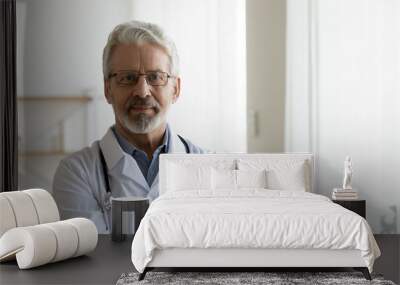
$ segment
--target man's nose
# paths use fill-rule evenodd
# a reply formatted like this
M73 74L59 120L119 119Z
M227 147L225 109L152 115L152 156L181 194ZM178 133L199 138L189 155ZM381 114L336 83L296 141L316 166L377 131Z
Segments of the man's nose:
M133 93L134 96L145 97L150 95L150 87L146 80L146 79L145 75L140 75L136 84L134 88Z

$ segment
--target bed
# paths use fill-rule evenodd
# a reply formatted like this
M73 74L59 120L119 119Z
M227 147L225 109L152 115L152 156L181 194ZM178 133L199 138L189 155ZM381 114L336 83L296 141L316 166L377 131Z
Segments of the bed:
M204 268L233 268L246 272L246 268L295 267L350 267L362 271L366 279L370 279L374 261L379 256L380 252L369 226L364 218L334 203L326 197L314 193L314 164L312 154L166 154L160 156L159 180L160 196L154 200L138 228L132 244L132 262L140 274L139 279L143 279L147 271L157 268L181 268L185 267Z

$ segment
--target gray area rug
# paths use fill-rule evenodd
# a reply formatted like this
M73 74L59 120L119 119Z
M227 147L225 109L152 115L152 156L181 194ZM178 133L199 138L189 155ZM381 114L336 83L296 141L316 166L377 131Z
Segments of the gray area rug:
M382 276L372 274L373 281L366 280L361 272L148 272L144 280L138 281L138 273L123 273L116 284L118 285L149 284L155 284L159 285L168 284L176 285L191 284L211 284L215 285L220 284L226 285L237 284L266 284L270 285L314 284L344 285L351 284L368 284L391 285L395 285L393 281L384 280Z

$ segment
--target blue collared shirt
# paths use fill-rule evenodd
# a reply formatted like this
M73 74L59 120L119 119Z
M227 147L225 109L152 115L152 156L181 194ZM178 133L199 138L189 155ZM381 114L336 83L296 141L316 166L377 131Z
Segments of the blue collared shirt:
M151 186L158 173L159 169L159 153L167 153L169 148L171 136L169 126L167 125L163 140L163 142L154 152L151 160L149 160L146 153L132 144L116 131L115 127L112 127L112 129L117 139L117 140L123 151L131 155L136 161L141 171L149 186Z

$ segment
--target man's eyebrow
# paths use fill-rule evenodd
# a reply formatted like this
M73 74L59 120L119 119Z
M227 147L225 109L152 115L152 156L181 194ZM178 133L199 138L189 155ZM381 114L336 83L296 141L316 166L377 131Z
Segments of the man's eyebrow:
M153 69L145 71L147 72L165 72L165 71L158 68L159 69Z
M121 69L119 70L114 71L116 72L138 72L138 70L130 69Z
M129 69L120 69L122 70L118 70L114 72L131 72L140 73L140 71L139 70ZM158 69L152 69L144 71L147 73L148 72L167 72L161 69L157 68Z

